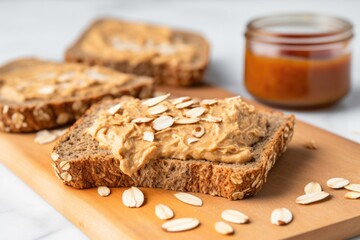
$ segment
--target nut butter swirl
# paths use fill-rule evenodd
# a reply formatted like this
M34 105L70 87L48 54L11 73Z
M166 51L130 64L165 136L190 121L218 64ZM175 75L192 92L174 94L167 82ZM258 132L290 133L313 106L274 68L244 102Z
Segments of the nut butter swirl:
M189 100L193 103L185 108L180 108L178 104L172 104L173 100L163 100L155 106L161 105L168 110L158 115L150 115L149 110L152 106L147 106L140 100L129 97L122 101L116 114L110 114L106 109L101 112L90 128L86 129L85 134L90 134L99 144L101 148L109 149L120 162L120 170L130 176L148 162L163 158L168 158L184 160L205 160L213 162L232 163L244 163L252 160L252 146L263 138L267 133L267 119L257 112L254 107L245 103L239 98L230 98L222 100L216 100L215 104L209 105L197 100ZM190 109L202 107L206 110L195 118L188 118ZM153 132L155 140L149 141L143 138L144 132ZM194 131L199 130L206 132L198 138L193 137ZM155 120L161 118L156 124L157 128L163 124L164 129L154 130ZM143 119L147 118L146 122L133 121L135 119Z

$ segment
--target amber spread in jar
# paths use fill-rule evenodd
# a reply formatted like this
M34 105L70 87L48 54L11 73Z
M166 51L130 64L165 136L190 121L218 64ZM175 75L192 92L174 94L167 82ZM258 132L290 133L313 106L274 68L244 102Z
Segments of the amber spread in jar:
M347 94L350 87L350 71L351 55L348 54L333 58L326 59L306 59L294 57L271 57L258 55L247 49L245 61L246 61L245 80L246 86L250 93L260 99L267 100L273 103L277 103L295 106L314 105L320 105L334 102Z
M89 134L98 142L100 147L111 151L115 158L119 160L121 171L130 176L148 162L163 158L168 158L184 160L205 160L214 162L233 163L244 163L250 161L253 155L252 147L268 133L267 119L252 106L244 102L239 98L230 98L222 100L207 100L201 101L185 97L169 100L167 94L156 105L148 106L145 101L129 97L123 97L121 102L99 113L92 126L86 130L84 134Z
M351 40L353 36L351 24L344 20L327 16L304 14L296 14L292 15L279 15L256 19L249 23L246 34L245 69L245 84L249 92L258 99L271 104L289 107L316 107L334 103L346 95L350 88L351 56Z

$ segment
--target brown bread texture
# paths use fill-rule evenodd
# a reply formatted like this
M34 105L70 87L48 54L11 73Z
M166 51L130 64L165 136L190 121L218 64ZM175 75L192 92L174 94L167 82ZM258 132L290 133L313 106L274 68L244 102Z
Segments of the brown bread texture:
M56 128L73 123L78 118L93 104L104 99L120 97L124 95L128 95L141 98L148 98L153 94L154 88L154 84L152 79L148 77L133 76L134 78L117 89L117 91L112 93L105 92L98 92L95 94L90 94L84 97L68 97L60 99L43 99L27 101L19 103L6 100L0 98L0 130L6 132L21 133L39 131L37 130ZM21 68L44 61L34 58L26 58L22 59L19 59L0 67L0 83L1 81L1 74L19 68Z
M89 188L98 186L119 187L139 186L143 187L156 188L186 192L196 192L224 197L233 200L242 199L256 194L266 181L268 173L277 160L286 149L292 138L295 121L293 114L288 116L278 112L260 111L268 120L268 135L254 146L253 158L250 162L243 164L212 162L201 160L158 159L147 164L131 177L124 174L120 171L119 162L110 151L100 148L97 142L89 134L84 135L83 131L91 125L100 110L114 105L115 101L107 101L95 105L91 108L57 141L52 154L54 171L57 177L67 185L80 189Z
M121 72L139 75L149 76L154 79L156 84L160 84L178 86L186 86L199 85L203 80L205 72L210 60L209 54L210 48L208 41L204 37L199 34L178 30L173 30L174 38L178 37L183 39L185 42L195 46L197 53L196 61L190 65L182 66L173 66L167 63L159 64L153 64L150 60L141 62L137 64L132 64L128 61L117 61L101 58L99 56L86 54L83 50L82 52L80 45L90 30L105 21L110 19L100 19L91 24L90 26L79 38L73 45L69 47L65 54L65 60L69 62L79 62L91 65L100 65L110 67ZM126 21L116 20L121 24L126 24Z

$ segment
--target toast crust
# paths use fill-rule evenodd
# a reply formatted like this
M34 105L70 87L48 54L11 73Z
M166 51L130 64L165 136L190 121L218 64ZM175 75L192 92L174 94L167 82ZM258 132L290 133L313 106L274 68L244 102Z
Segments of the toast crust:
M152 64L151 60L143 61L137 64L132 64L128 61L120 61L103 58L85 53L81 49L81 44L91 30L102 23L113 19L104 19L106 18L97 20L90 25L73 45L66 50L65 57L65 61L70 62L79 62L91 65L100 65L109 67L122 72L148 76L154 78L156 84L177 85L185 86L198 85L202 82L204 74L209 63L209 44L205 38L198 34L177 30L172 30L174 34L181 36L184 38L197 44L197 48L201 57L201 61L198 61L190 65L182 66L172 66L166 63L158 64ZM116 20L122 24L126 24L126 21Z
M85 115L74 124L57 142L53 150L57 155L53 162L54 173L67 185L78 189L89 188L98 186L119 187L137 186L189 192L196 192L224 197L233 200L242 199L256 194L261 188L266 181L268 173L277 160L286 149L292 138L294 127L295 119L293 115L286 116L279 113L264 113L277 119L281 119L274 129L272 135L267 137L257 151L255 160L248 164L236 164L216 163L203 160L188 160L184 161L175 159L160 159L150 162L140 169L137 173L130 177L122 173L119 168L119 161L114 158L111 154L102 154L82 156L77 156L71 159L67 159L59 153L61 146L71 137L71 133L80 128L99 106L97 104L87 111ZM69 163L66 169L61 168L65 163Z
M72 97L61 100L54 100L50 99L33 102L34 101L18 103L0 100L0 130L2 131L16 133L32 132L44 129L48 129L60 127L72 123L77 119L93 104L103 99L119 97L123 95L128 95L136 97L145 98L150 97L154 91L153 80L147 77L137 77L136 80L127 82L121 87L117 93L110 94L106 92L84 97ZM27 66L39 60L33 58L29 59L21 59L8 63L0 68L0 72L19 67Z

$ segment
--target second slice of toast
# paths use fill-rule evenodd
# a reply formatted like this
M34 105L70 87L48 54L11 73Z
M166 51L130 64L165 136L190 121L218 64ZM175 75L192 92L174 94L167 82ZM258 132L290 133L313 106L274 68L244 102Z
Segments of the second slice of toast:
M209 45L206 39L199 34L167 28L162 26L111 19L101 19L94 22L65 53L65 60L69 62L81 62L93 65L101 65L110 67L121 72L143 75L152 77L157 84L176 85L188 86L192 85L196 85L202 82L205 71L209 62Z
M85 65L74 63L60 63L30 58L19 59L0 67L0 130L7 132L30 132L58 127L72 123L78 118L94 103L106 98L114 98L126 95L130 95L135 97L146 98L151 96L153 92L153 80L148 77L143 77L127 74L122 74L116 71L102 67L90 67Z

